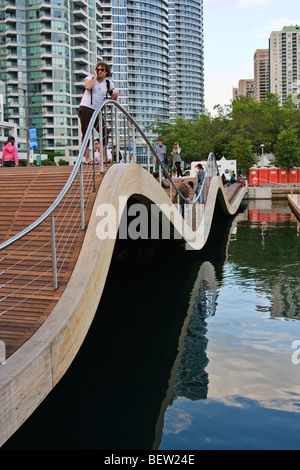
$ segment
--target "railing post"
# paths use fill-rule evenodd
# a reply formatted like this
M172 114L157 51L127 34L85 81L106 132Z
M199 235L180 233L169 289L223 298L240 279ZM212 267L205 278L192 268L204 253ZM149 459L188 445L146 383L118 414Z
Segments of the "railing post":
M130 126L128 120L127 122L127 127L128 143L128 163L131 163L132 162L131 149L131 143L132 145L130 138Z
M124 160L126 164L127 162L127 146L126 131L126 127L125 116L123 116L123 123L124 139Z
M150 149L148 145L147 147L147 167L149 174L150 172Z
M92 134L92 153L93 171L93 191L94 193L96 188L95 183L95 146L94 133L94 129L93 127Z
M102 112L100 112L99 117L99 136L100 154L100 171L102 174L104 170L103 165L103 123Z
M51 217L51 236L52 254L53 274L53 279L54 287L55 291L58 287L57 272L56 247L55 236L55 222L53 214Z
M114 138L114 126L113 113L113 109L111 105L110 107L110 117L111 137L111 152L113 155ZM112 158L113 160L113 156L112 154Z
M133 124L132 125L132 146L133 156L133 160L132 158L133 163L136 163L137 158L136 157L136 149L135 132L135 128Z
M115 107L115 117L116 135L116 162L119 162L120 160L119 156L120 150L120 137L118 121L118 116L117 107Z
M104 110L104 117L105 133L104 137L105 149L105 162L106 168L108 164L107 157L107 153L108 139L108 135L107 118L107 110L105 105Z
M80 168L80 193L81 211L81 227L83 231L85 228L85 222L84 199L84 195L83 176L83 165L81 165Z

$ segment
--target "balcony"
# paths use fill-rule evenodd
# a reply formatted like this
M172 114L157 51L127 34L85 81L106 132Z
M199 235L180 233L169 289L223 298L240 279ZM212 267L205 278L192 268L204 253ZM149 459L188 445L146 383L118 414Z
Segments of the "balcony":
M77 7L82 8L87 7L87 1L85 0L73 0L73 2Z
M83 19L87 19L87 15L86 11L82 9L78 9L73 11L74 19L75 21L75 17Z
M79 30L81 31L88 30L88 26L87 23L81 20L79 21L76 20L73 24L74 28Z
M77 44L73 46L72 45L72 50L76 52L78 57L79 57L79 53L87 54L88 53L88 49L85 45L84 46L82 42L81 44Z
M74 57L74 62L79 65L84 65L84 66L88 65L88 60L84 56L80 56L78 55Z
M81 32L73 32L75 33L71 34L72 38L76 39L79 42L88 42L88 37L85 33Z

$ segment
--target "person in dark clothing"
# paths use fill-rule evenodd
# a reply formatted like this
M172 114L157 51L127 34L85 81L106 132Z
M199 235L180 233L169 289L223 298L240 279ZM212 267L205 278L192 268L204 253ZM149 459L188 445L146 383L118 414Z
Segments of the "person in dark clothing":
M195 191L196 196L198 196L200 190L204 180L205 174L205 172L203 168L202 164L198 164L197 167L198 172L197 174L198 182L197 184L194 193ZM202 196L202 200L203 200L203 194ZM201 201L202 204L203 201Z

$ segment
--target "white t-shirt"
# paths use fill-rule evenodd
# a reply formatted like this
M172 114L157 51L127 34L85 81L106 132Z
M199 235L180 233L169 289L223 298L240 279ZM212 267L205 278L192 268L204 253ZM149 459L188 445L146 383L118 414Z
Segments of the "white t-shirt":
M80 104L80 106L85 106L90 108L95 109L102 103L106 96L107 92L107 87L106 78L104 81L100 83L96 80L94 85L92 89L92 105L91 102L91 91L86 89L82 97ZM114 88L114 83L110 80L109 79L110 86L109 91L113 90ZM91 80L93 77L93 75L90 75L85 78L85 80L87 79Z

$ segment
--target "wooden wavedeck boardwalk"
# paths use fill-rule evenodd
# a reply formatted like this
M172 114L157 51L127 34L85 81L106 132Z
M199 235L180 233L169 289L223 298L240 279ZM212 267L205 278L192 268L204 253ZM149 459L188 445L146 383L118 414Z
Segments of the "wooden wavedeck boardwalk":
M290 206L297 217L300 221L300 194L293 194L293 191L290 196L289 194L288 197L288 201Z
M136 164L115 164L106 166L103 174L98 174L95 181L95 192L91 184L85 195L85 231L78 222L78 206L82 202L79 189L80 179L74 181L70 189L70 203L65 211L63 202L54 214L55 221L59 221L58 230L55 223L55 231L62 241L62 255L65 261L60 265L58 289L54 289L52 260L49 239L49 218L35 229L34 235L27 235L1 251L0 342L6 346L6 362L0 365L0 447L11 436L34 411L62 378L82 345L98 307L109 270L119 226L115 227L115 237L96 237L99 218L97 211L102 204L111 204L118 212L122 200L140 194L157 205L172 206L169 189L160 188L149 173ZM0 243L8 240L39 218L54 202L70 176L73 167L42 167L38 168L2 168L0 172ZM225 213L235 214L247 190L236 184L224 189L219 177L215 176L205 206L206 217L201 219L201 229L195 233L176 210L170 220L189 248L200 250L204 245L209 233L217 197L219 197ZM68 224L68 220L75 226L74 208L77 212L77 228L71 245L69 238L70 232L74 235ZM85 165L82 170L90 182L93 167ZM14 274L13 289L7 274L7 269ZM181 180L174 180L177 187L181 185ZM187 231L180 232L184 225ZM189 198L193 199L192 189Z
M0 244L18 233L40 217L51 205L62 190L74 167L64 166L54 167L4 168L1 171L0 200ZM1 308L8 311L0 316L0 340L6 344L6 357L9 357L33 335L49 315L60 298L71 276L83 242L85 231L80 231L74 249L69 256L67 265L60 277L59 288L55 291L52 286L44 288L45 278L39 282L44 289L30 297L30 276L34 277L37 273L33 270L28 276L28 289L22 292L18 300L18 293L6 300L2 290ZM96 182L96 190L92 195L86 215L86 225L93 206L95 195L105 173L105 168L104 174L97 177ZM18 255L25 255L43 243L42 228L41 235ZM225 189L229 201L241 185L235 184ZM26 269L26 259L19 263L17 257L15 271L17 275ZM182 183L192 180L196 186L197 179L174 179L177 187ZM1 272L6 266L4 257L9 248L1 252ZM11 303L15 301L19 300L18 305L11 310ZM84 166L84 171L92 171L92 166ZM35 262L39 262L38 256L44 256L44 251L40 251ZM190 188L190 199L193 199L194 192ZM39 281L35 280L34 285L35 291ZM164 189L169 196L169 188ZM23 299L26 293L29 298ZM77 190L75 185L73 191ZM6 281L2 279L2 284Z
M45 283L51 279L51 273L48 277L44 276L37 280L39 262L48 254L51 258L51 247L42 248L45 242L45 238L43 234L44 226L41 226L39 232L31 242L15 255L15 264L13 268L15 276L19 276L27 269L26 260L31 256L35 256L36 269L28 271L27 278L28 288L21 293L17 291L12 296L5 298L5 294L12 293L9 287L1 289L0 305L2 314L0 312L0 340L4 342L6 347L6 358L9 357L36 332L54 308L66 286L73 270L85 235L85 231L78 232L77 240L71 253L67 253L68 245L65 246L67 261L66 267L61 274L58 289L54 290L52 285L45 287ZM51 206L65 185L73 169L69 166L61 166L55 167L46 166L40 167L1 168L0 179L0 244L17 234L36 220ZM9 266L4 257L11 251L11 246L1 251L0 262L0 272ZM87 224L95 197L96 192L91 194L86 219ZM96 188L99 187L103 176L98 176L96 180ZM84 172L92 172L92 166L84 166ZM1 274L1 286L6 282L5 274ZM39 287L43 289L38 292L31 296L31 290L37 291ZM75 183L71 190L75 192L78 188ZM66 219L61 229L68 223ZM47 262L51 268L51 259ZM59 217L64 218L64 212ZM19 261L22 255L22 262ZM16 243L25 243L21 241Z

